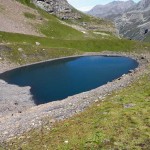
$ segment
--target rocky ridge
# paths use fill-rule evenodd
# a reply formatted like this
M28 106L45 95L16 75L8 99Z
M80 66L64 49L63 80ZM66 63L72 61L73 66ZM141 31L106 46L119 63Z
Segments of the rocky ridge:
M80 19L81 17L81 15L79 13L75 12L73 7L66 1L68 0L32 0L33 3L37 6L51 14L53 14L60 18L65 20L70 19Z

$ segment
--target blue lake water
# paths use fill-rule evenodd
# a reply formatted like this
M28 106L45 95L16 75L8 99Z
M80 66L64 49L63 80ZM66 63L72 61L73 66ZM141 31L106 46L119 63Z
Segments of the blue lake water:
M63 99L67 97L96 88L119 77L124 74L128 73L129 70L134 69L138 66L138 63L134 60L130 58L124 57L115 57L95 56L83 56L85 57L68 58L56 60L28 66L12 70L4 73L0 75L0 78L11 84L22 86L30 86L32 95L34 100L37 105L49 102Z

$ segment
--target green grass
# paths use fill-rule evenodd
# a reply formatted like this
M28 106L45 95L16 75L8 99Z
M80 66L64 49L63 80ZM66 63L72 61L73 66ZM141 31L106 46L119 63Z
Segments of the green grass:
M27 18L35 20L36 19L36 15L33 14L28 12L24 12L24 16Z
M15 0L27 6L32 8L36 8L36 6L29 0Z
M0 3L0 12L3 12L5 9Z
M0 146L0 150L4 150L5 149Z
M33 62L41 60L44 60L57 57L74 55L75 54L80 54L86 52L99 52L107 50L107 51L124 52L134 52L138 53L150 50L150 45L149 43L145 43L127 40L121 39L123 40L117 39L86 39L88 40L83 39L83 40L79 39L75 40L55 39L44 37L39 37L28 35L19 34L13 33L0 32L0 42L5 44L6 46L7 44L5 43L9 43L8 46L12 48L12 50L10 51L1 51L0 53L1 57L12 61L17 63L22 64ZM40 42L40 46L36 46L35 42ZM17 51L20 47L24 50L21 52ZM45 49L45 51L42 50Z
M149 48L150 44L149 43L145 43L133 41L122 39L90 39L84 40L86 39L80 40L82 39L76 40L54 39L43 37L39 37L27 35L10 33L2 32L0 32L0 42L4 43L19 44L24 44L22 43L28 44L35 45L35 42L40 42L41 44L41 46L49 48L68 48L77 49L81 51L88 52L96 52L104 50L117 51L133 51L143 50L147 48Z
M34 46L31 44L12 44L8 46L13 50L5 51L5 50L0 52L0 55L2 59L7 60L13 62L17 64L28 64L30 63L42 61L54 58L69 56L73 55L82 54L82 52L76 50L63 48L50 48L39 46L34 45Z
M50 15L50 14L35 6L34 5L34 4L29 1L31 0L16 0L23 4L37 10L37 11L43 20L42 24L41 25L37 25L34 27L38 28L41 33L48 37L58 39L64 39L71 40L92 38L96 39L101 38L103 37L99 35L100 36L95 35L95 37L92 32L88 31L88 36L81 32L67 25L62 24L59 20L59 18L53 15ZM89 24L98 25L102 25L105 27L110 26L108 27L112 27L113 26L111 22L96 18L86 15L74 9L71 11L79 13L82 17L81 19L73 20L66 20L66 22L70 24L70 25L75 24L79 26L83 26L82 23L85 22ZM24 15L27 16L25 17L32 19L33 19L36 17L29 13ZM108 38L114 38L114 35L112 35L109 33L111 36Z
M23 150L35 150L39 149L48 150L95 150L106 150L110 149L123 150L129 149L134 150L148 150L150 146L150 127L149 129L150 121L150 103L149 105L150 97L150 73L142 77L133 84L119 91L113 93L105 98L102 102L98 102L83 112L67 120L56 123L50 130L47 129L48 125L41 128L33 130L24 134L23 134L21 138L17 138L7 143L9 149L14 150L20 148ZM127 104L133 104L133 106L129 108L123 107ZM65 143L66 140L69 143Z

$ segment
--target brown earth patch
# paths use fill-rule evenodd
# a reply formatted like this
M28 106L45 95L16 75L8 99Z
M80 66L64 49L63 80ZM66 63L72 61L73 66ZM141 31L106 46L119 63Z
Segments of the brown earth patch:
M41 36L41 35L38 30L35 26L38 24L42 23L43 22L39 19L37 19L41 17L40 16L37 11L24 5L20 3L15 0L0 0L0 31L9 32L17 33L28 34L32 35ZM30 18L25 17L24 14L26 12L30 13L36 16L36 19L34 20Z

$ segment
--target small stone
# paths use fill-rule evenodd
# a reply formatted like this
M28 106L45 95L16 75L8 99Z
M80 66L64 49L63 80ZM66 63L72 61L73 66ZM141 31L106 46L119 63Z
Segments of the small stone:
M135 106L135 104L126 104L125 103L124 108L131 108Z
M102 99L102 96L99 96L98 99Z
M39 42L35 42L35 43L38 47L40 44Z
M22 48L18 48L18 51L22 52L24 50Z
M89 96L84 96L83 99L87 99L88 97Z
M109 114L107 112L103 112L104 115Z
M70 142L67 140L63 142L66 144L68 144Z
M9 133L7 132L6 130L3 134L5 135Z
M54 123L55 121L56 120L52 119L51 118L50 123Z
M95 100L95 102L98 102L98 100Z
M129 70L128 73L132 73L133 71L134 70Z

